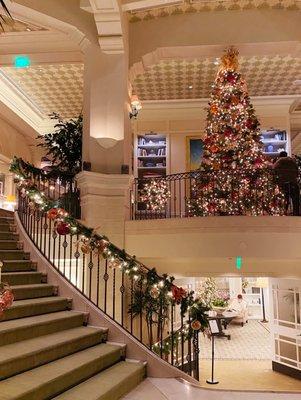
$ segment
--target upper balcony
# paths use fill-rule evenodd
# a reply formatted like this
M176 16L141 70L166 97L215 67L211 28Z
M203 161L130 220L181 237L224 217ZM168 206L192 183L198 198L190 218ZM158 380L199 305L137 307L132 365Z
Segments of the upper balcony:
M300 260L301 218L292 216L293 212L292 205L287 208L281 204L281 197L274 196L273 210L266 208L268 192L263 193L260 182L252 196L252 206L243 205L251 199L245 197L243 190L238 193L233 184L233 179L229 181L228 199L225 203L225 213L218 207L214 208L214 199L208 210L207 197L198 190L198 186L205 178L200 171L171 175L155 180L135 180L131 197L131 221L127 221L125 227L125 244L127 250L141 259L148 265L156 265L160 272L168 272L179 276L216 275L228 275L285 276L301 276ZM237 257L242 257L242 268L238 269L235 262ZM213 179L210 183L218 189L219 182ZM239 179L235 172L235 179ZM289 184L286 189L290 191ZM233 212L229 215L231 207Z

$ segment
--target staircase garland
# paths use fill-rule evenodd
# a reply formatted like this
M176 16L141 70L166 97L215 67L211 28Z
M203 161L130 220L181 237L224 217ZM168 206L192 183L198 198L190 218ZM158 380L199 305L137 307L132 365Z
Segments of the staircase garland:
M110 242L106 236L96 233L94 229L87 227L73 217L65 210L59 207L59 200L51 200L42 192L38 188L28 174L25 162L21 159L15 157L11 164L10 171L15 174L15 180L21 196L29 198L29 205L32 211L46 212L48 218L54 222L54 229L58 235L79 235L79 239L76 244L79 249L85 254L93 253L107 259L109 267L113 269L118 268L130 277L137 285L139 282L139 291L137 286L137 290L134 294L134 302L129 312L138 315L141 310L145 310L150 302L157 302L160 307L166 307L176 304L180 306L180 312L183 319L188 311L190 323L186 326L181 334L188 338L192 336L194 331L206 331L208 324L208 320L206 312L208 310L204 304L200 299L194 297L194 292L185 290L173 284L174 278L166 274L159 276L155 268L150 269L137 260L135 256L131 256ZM166 351L169 346L168 340L163 343L164 348L162 352ZM141 283L143 283L145 290L141 293ZM155 345L155 351L158 352L158 345ZM143 298L138 296L142 294Z

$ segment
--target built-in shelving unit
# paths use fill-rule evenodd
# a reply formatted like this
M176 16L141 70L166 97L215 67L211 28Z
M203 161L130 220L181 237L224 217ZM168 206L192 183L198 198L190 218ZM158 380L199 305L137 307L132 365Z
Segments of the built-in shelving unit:
M286 130L271 128L261 131L261 140L264 146L264 154L270 157L275 157L282 151L286 151L290 155L290 149L289 144L288 135Z
M150 132L151 133L139 134L136 137L135 153L134 168L135 176L141 178L163 177L168 173L167 169L168 149L168 138L166 134Z

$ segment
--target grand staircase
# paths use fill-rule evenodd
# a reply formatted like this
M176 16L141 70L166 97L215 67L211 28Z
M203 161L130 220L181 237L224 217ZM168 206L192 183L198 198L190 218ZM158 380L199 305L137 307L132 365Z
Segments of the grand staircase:
M86 325L88 317L85 313L72 310L72 299L58 296L59 288L47 283L47 275L37 271L37 265L31 261L29 253L24 252L15 232L13 214L0 209L0 259L3 263L1 282L7 282L11 285L15 298L13 306L6 311L0 322L0 400L44 400L48 399L67 400L117 400L134 388L145 377L145 366L143 362L125 361L125 345L111 344L107 342L108 333L107 329Z

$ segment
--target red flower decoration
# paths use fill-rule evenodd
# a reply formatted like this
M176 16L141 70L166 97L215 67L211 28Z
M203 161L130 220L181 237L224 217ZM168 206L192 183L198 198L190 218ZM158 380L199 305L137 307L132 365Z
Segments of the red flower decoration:
M58 222L58 224L56 226L56 230L59 235L66 235L70 233L70 228L68 224L64 222Z
M13 302L14 298L13 294L11 290L8 289L4 291L0 298L0 316L4 314L2 313L11 306Z
M172 294L174 301L178 304L180 304L183 298L185 298L187 296L187 292L182 287L172 286Z
M58 216L63 215L67 212L64 209L60 208L51 208L47 213L47 217L52 220L55 220Z

